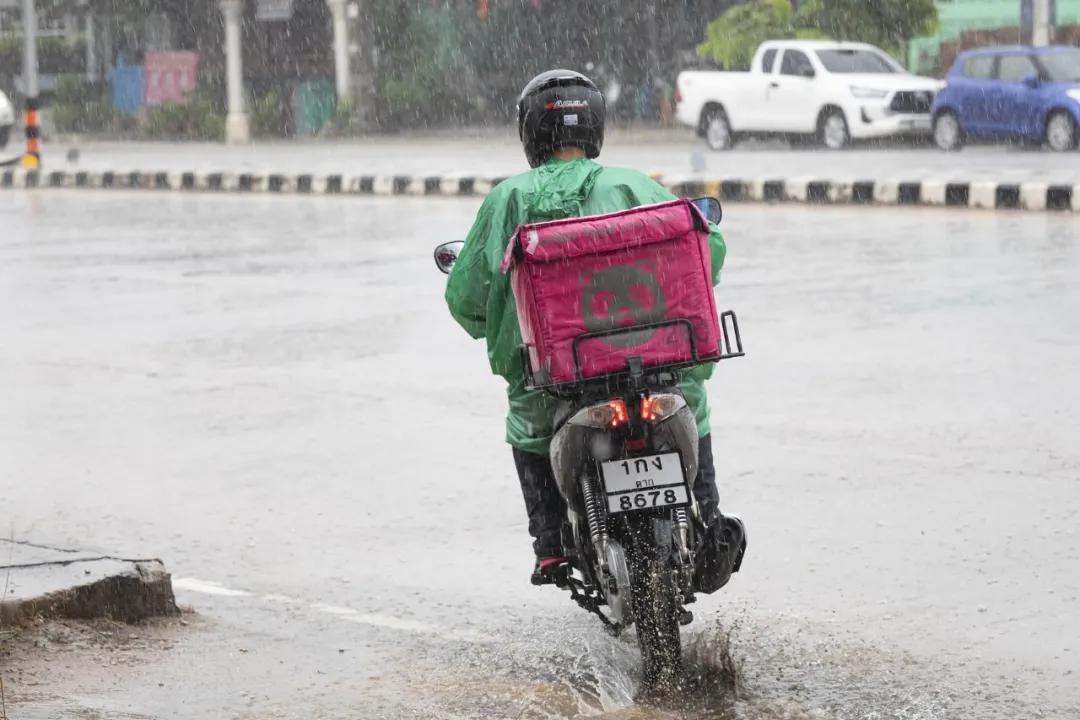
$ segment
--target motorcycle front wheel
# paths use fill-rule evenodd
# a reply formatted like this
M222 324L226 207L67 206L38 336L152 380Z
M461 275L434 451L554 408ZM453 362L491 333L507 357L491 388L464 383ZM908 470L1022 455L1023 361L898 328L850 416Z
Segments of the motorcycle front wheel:
M632 519L629 524L631 542L628 555L634 618L643 664L643 678L647 691L661 693L678 689L682 676L681 644L676 576L672 563L672 524L669 518L644 517Z

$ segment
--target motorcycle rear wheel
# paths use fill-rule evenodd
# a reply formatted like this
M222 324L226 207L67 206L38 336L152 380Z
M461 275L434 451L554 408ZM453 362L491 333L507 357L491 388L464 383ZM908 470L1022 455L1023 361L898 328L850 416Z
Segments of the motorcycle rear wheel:
M671 561L672 525L668 518L645 518L634 524L629 559L632 601L635 623L643 664L644 689L652 693L663 693L677 690L681 683L682 673L681 643L676 579Z

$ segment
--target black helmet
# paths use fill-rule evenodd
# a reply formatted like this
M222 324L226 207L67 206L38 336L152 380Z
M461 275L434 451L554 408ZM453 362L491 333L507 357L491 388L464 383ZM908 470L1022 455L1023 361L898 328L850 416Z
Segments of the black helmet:
M562 146L580 146L589 158L596 158L600 153L604 138L605 100L596 85L587 77L571 70L555 69L537 75L524 88L518 101L518 119L519 135L530 166L535 168L544 163L556 148Z

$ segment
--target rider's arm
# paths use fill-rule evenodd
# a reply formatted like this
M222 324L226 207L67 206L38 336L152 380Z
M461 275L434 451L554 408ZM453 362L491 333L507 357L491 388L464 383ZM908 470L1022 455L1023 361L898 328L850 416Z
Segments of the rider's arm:
M492 221L491 194L482 205L472 228L466 238L464 246L449 276L445 296L451 315L472 337L477 339L485 337L488 297L491 285L491 271L487 257L487 243Z
M723 266L726 255L726 244L724 238L719 229L716 225L709 223L709 241L711 254L712 274L712 281L714 286L719 284L720 276L720 272Z

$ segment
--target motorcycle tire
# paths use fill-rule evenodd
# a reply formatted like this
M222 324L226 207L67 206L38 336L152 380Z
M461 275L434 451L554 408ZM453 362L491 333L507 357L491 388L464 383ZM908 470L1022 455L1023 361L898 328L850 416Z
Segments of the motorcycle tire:
M681 684L682 666L677 582L672 561L672 524L669 518L646 517L634 520L630 530L631 540L628 559L634 620L642 657L644 686L648 692L661 694L677 690Z

